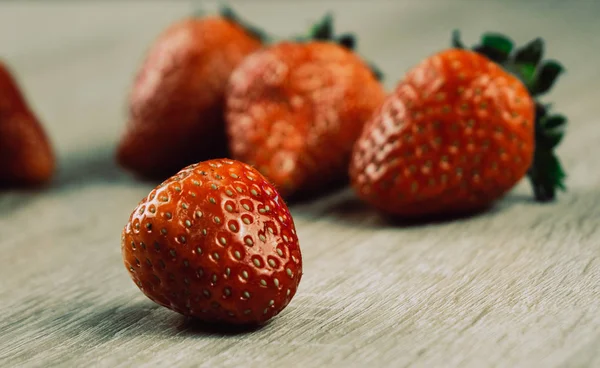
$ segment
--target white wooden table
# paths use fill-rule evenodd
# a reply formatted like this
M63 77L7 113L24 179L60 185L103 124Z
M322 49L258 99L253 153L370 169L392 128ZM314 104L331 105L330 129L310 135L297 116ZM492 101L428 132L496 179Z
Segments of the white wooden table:
M0 194L0 367L98 366L105 367L153 366L260 367L437 367L600 367L600 166L599 75L600 55L600 2L594 0L566 1L436 1L432 0L306 1L246 0L233 5L250 20L263 24L274 33L289 34L302 29L328 9L336 11L338 30L357 30L360 50L384 69L389 89L412 64L449 44L450 31L458 26L470 44L486 29L506 32L521 43L541 34L547 39L548 56L560 59L568 70L549 99L570 118L569 132L559 152L569 173L569 191L554 204L533 204L525 181L492 211L477 217L436 224L392 225L358 202L348 190L314 202L292 207L303 250L305 274L298 293L289 307L265 328L242 334L206 330L147 300L131 281L121 261L119 234L131 210L153 185L136 181L114 164L113 152L125 120L125 98L146 47L166 25L193 10L187 2L5 2L0 4L0 56L12 66L31 103L44 122L60 157L60 171L50 188L37 192L12 191Z

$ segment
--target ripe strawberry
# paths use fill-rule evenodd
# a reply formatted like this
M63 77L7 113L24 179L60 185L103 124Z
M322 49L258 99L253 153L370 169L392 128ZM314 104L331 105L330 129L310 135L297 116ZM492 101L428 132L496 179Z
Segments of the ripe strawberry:
M537 40L511 54L512 42L501 35L487 34L475 51L465 50L457 43L455 48L431 56L412 69L366 125L354 148L350 170L352 184L360 198L387 213L409 217L438 214L469 212L487 207L507 192L528 172L538 200L554 199L555 188L563 188L564 173L552 151L563 135L555 129L564 125L566 119L560 115L548 116L546 108L535 101L534 97L547 91L563 68L553 61L540 63L542 46L541 41Z
M331 26L323 35L323 28L317 30L311 39L293 42L284 41L256 52L244 60L233 72L227 92L226 122L232 157L253 165L274 183L284 198L319 191L347 177L347 168L353 143L359 135L365 122L382 102L385 96L384 89L369 66L347 47L354 44L347 34L332 42Z
M153 44L135 80L129 102L129 122L118 148L117 157L122 166L142 177L163 179L173 174L182 167L203 159L219 157L225 154L227 145L223 117L225 86L233 68L249 54L261 47L261 35L240 22L231 12L218 16L184 19L170 26Z
M285 308L295 294L302 275L302 259L294 224L288 209L275 189L261 174L246 164L224 159L215 159L186 167L156 188L136 207L123 231L121 247L125 265L133 280L148 297L157 303L182 314L210 322L220 321L235 324L249 324L265 322Z
M41 184L51 180L55 167L55 157L50 143L47 136L38 119L28 105L15 80L5 65L0 62L0 186L24 186Z

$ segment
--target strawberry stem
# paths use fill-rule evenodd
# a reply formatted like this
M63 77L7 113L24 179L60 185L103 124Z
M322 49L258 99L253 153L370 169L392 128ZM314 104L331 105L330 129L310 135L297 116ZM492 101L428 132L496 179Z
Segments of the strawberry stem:
M544 45L542 38L536 38L522 47L515 49L512 40L502 35L495 33L487 33L482 36L480 44L474 47L473 50L500 64L503 68L514 75L522 81L535 101L535 149L532 164L527 173L536 200L540 202L547 202L555 199L557 190L566 191L565 180L566 174L555 151L555 149L564 137L564 130L567 120L563 115L550 113L551 105L539 102L538 97L548 92L554 84L557 78L565 70L561 64L553 60L542 60ZM455 30L452 36L452 47L466 49L460 38L459 32Z

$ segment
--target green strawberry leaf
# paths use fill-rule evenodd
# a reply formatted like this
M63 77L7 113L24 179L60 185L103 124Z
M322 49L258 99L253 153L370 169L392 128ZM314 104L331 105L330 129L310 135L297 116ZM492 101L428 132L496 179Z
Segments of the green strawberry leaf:
M236 22L239 20L238 16L234 10L231 7L227 5L222 5L219 10L219 13L222 17L232 21Z
M564 72L564 68L561 64L556 61L552 60L543 62L538 73L537 80L533 88L533 95L537 96L548 92L553 85L559 75Z
M566 175L558 158L552 151L536 151L534 158L534 164L528 173L528 177L532 186L536 200L543 202L552 201L555 197L557 188L563 191L567 191L564 182Z
M334 38L333 17L331 13L327 13L320 22L318 22L312 26L310 33L310 38L317 40L331 40Z
M339 36L335 34L334 25L334 19L332 13L326 13L325 16L311 27L308 35L295 37L295 40L299 42L304 42L312 40L325 41L329 41L334 42L352 51L356 52L356 36L350 33L344 33ZM372 63L365 61L365 62L371 70L377 80L382 81L384 76L380 69Z
M566 192L566 187L564 182L566 175L559 160L554 151L564 137L564 127L567 122L567 118L560 114L546 115L551 106L536 102L536 111L535 138L536 143L533 162L527 174L533 189L536 200L543 202L553 200L556 195L556 188Z
M491 60L498 63L502 63L506 60L507 56L500 51L494 48L488 46L482 45L478 45L473 48L473 52L474 51L480 54L481 54Z
M507 58L513 48L513 41L507 37L503 35L496 33L485 33L482 37L481 43L483 46L497 50L497 52L503 54Z
M536 120L542 121L541 120L546 118L547 113L550 109L552 107L545 104L540 103L539 101L535 101L535 112Z
M513 47L513 42L506 37L499 34L493 33L487 33L482 36L481 44L473 48L473 51L477 52L485 56L489 59L496 62L501 64L507 61L511 51Z
M356 46L356 39L354 35L352 34L343 34L337 37L337 43L349 49L350 50L354 50Z
M461 49L465 49L466 48L464 44L463 44L461 40L460 31L458 30L454 30L452 33L452 46L455 48Z
M556 114L558 115L553 115L549 116L542 120L542 124L543 128L546 132L550 132L560 130L564 127L567 121L566 117L562 115Z
M514 58L514 62L517 64L532 64L537 66L541 59L542 59L544 46L543 40L540 38L536 38L524 46L516 50Z
M266 42L271 38L263 30L241 19L238 15L230 6L226 5L222 5L219 12L220 16L228 20L237 24L241 27L248 33L257 39Z
M372 63L368 63L369 67L377 80L380 81L382 81L383 80L385 76L381 69L376 66L376 65Z
M534 86L536 78L536 73L537 69L535 64L529 63L525 63L523 64L516 64L515 67L516 68L520 78L526 86L530 89Z
M553 148L554 148L559 145L562 140L564 136L564 133L558 133L556 134L550 134L545 137L547 143L546 143L548 147Z

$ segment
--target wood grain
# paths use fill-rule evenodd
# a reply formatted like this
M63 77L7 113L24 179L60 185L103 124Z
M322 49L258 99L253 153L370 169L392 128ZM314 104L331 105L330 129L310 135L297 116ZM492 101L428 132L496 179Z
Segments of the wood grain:
M302 28L328 9L336 11L339 30L357 30L360 50L384 69L390 89L406 70L422 58L448 44L450 30L458 26L470 43L485 29L507 32L520 43L541 34L547 39L548 57L559 58L569 70L548 100L556 101L556 108L570 117L568 137L559 151L569 172L569 191L553 204L541 205L531 202L527 182L520 185L492 210L481 216L429 224L391 224L358 202L348 189L316 201L292 206L305 261L305 274L296 297L284 313L260 330L245 332L208 330L148 301L130 280L120 258L119 233L131 210L153 185L133 180L114 165L114 147L124 125L124 103L133 75L149 43L165 26L193 9L187 2L41 2L0 4L0 56L12 65L32 104L44 122L60 155L60 172L50 188L40 191L13 191L0 194L0 367L98 366L307 367L600 367L600 159L600 128L597 121L600 49L594 45L600 32L599 1L385 1L279 1L255 0L233 3L248 19L265 24L273 32L286 35Z

